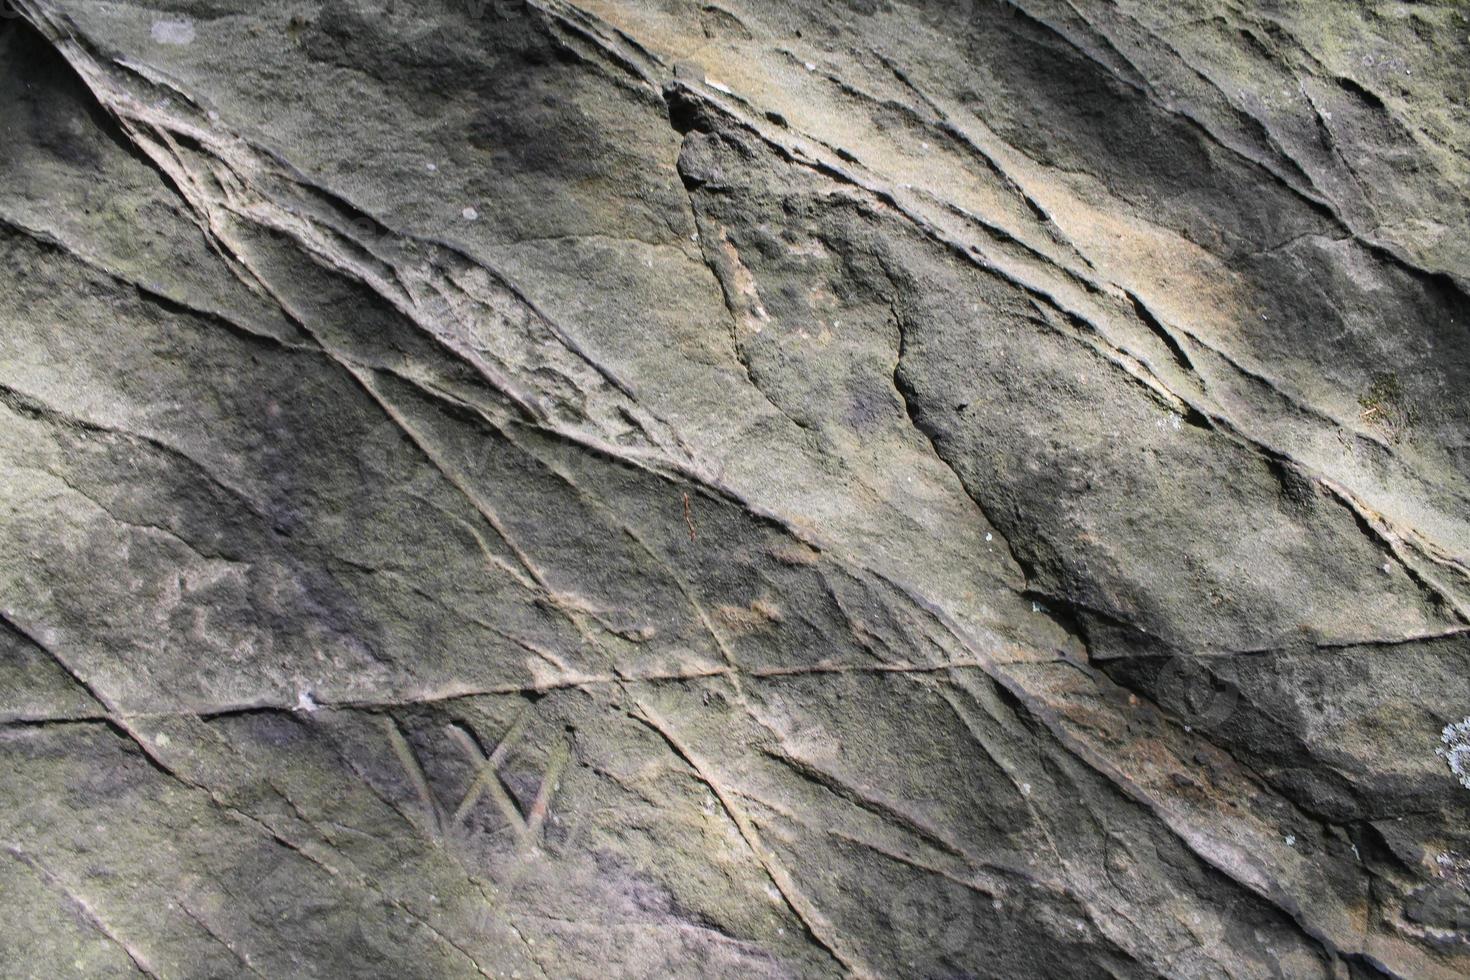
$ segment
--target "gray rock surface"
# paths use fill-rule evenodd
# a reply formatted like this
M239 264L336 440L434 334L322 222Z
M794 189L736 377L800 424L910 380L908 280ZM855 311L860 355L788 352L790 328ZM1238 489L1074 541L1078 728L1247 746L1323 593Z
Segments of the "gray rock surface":
M1465 977L1470 968L1470 12L1462 3L1026 0L310 0L8 0L0 34L0 975L18 977Z

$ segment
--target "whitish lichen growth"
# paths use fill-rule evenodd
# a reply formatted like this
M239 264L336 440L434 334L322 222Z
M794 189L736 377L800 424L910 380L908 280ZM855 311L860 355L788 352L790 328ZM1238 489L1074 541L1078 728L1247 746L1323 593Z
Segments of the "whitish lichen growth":
M1444 728L1441 738L1444 746L1435 751L1446 759L1451 770L1466 788L1470 788L1470 716L1460 722L1448 725Z

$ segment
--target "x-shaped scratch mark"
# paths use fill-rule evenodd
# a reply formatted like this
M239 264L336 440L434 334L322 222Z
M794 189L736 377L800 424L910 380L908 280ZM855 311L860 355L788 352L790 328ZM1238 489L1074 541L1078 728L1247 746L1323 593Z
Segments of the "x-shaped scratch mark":
M474 775L459 805L447 816L429 785L421 764L395 719L384 715L384 729L396 755L421 801L430 821L432 835L437 839L457 830L483 794L488 794L523 846L538 839L544 825L550 800L562 771L571 756L564 742L558 741L528 812L524 814L501 781L498 768L528 723L531 708L527 706L488 755L483 752L473 732L464 723L454 722L446 725L446 731L466 755L474 768Z

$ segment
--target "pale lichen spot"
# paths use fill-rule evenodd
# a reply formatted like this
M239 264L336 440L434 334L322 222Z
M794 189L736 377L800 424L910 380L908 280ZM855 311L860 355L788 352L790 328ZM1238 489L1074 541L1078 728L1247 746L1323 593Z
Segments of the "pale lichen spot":
M191 44L197 35L192 21L187 19L160 19L153 22L151 29L151 36L154 42L166 45L183 46Z
M1448 725L1442 730L1441 740L1443 745L1435 751L1445 759L1451 771L1464 787L1470 790L1470 715L1461 721Z

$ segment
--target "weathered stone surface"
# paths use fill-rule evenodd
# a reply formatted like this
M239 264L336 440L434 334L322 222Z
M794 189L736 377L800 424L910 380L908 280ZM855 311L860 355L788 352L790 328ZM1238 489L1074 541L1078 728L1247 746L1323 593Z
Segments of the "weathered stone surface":
M0 968L3 976L1465 977L1470 965L1470 14L1460 3L1357 3L468 0L278 2L11 0L0 23Z

